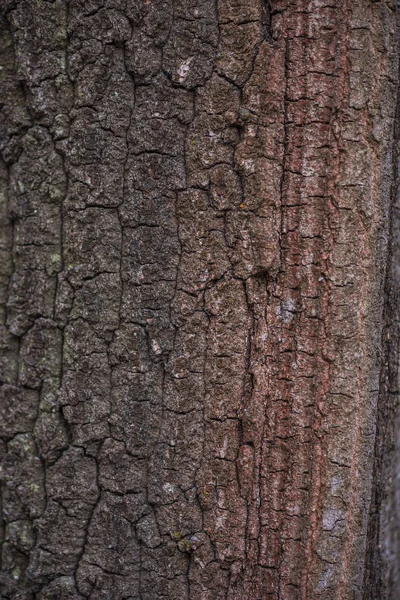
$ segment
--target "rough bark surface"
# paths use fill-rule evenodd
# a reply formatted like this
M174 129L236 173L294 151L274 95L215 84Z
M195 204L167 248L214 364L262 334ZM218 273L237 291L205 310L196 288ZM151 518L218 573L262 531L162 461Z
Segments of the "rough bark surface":
M1 0L0 76L2 129L0 274L1 342L0 440L3 514L2 597L11 600L286 600L394 598L397 527L386 534L400 486L388 493L382 480L383 464L390 470L387 431L395 438L396 352L385 340L397 321L394 267L387 269L394 173L393 145L398 78L396 4L390 0Z

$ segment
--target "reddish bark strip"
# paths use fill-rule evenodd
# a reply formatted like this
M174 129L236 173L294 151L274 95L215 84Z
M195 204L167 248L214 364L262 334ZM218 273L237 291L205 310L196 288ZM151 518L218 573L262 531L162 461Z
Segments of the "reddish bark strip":
M398 76L396 5L393 0L35 0L1 0L0 78L2 122L0 277L1 331L0 356L0 442L3 516L2 597L12 600L331 600L387 597L390 559L379 556L380 516L383 532L396 503L381 505L380 464L389 464L389 448L382 442L386 414L393 428L393 406L386 397L397 390L395 368L386 374L383 339L385 290L395 278L386 278L392 196L394 130ZM390 301L385 323L396 321L396 309Z

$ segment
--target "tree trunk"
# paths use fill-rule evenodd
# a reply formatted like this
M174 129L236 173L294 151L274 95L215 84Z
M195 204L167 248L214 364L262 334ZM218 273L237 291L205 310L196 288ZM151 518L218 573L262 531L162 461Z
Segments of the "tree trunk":
M363 600L398 599L400 580L400 417L397 413L397 375L400 242L397 191L398 136L396 114L398 79L397 3L388 0L1 0L0 78L2 127L0 272L1 342L0 452L2 456L2 598L17 600Z

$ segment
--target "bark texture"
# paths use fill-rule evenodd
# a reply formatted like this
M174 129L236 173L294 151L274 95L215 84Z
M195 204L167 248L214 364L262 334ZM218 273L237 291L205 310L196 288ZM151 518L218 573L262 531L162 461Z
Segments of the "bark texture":
M390 244L396 157L394 140L398 78L396 2L384 0L1 0L0 78L2 127L0 272L1 356L0 440L3 514L2 597L11 600L343 600L395 598L398 524L392 522L400 487L392 482L397 384L397 332L396 243Z

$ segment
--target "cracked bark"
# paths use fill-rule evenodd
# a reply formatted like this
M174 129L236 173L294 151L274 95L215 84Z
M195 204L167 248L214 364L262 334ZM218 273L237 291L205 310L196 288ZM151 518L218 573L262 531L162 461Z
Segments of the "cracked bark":
M2 597L11 600L162 600L283 600L396 598L399 587L399 418L397 404L399 240L398 159L398 8L393 0L254 0L1 0L0 319L0 444L3 515L1 569Z

